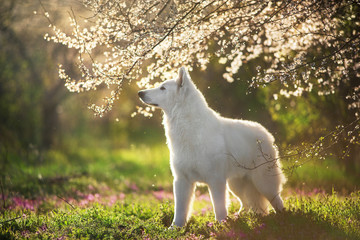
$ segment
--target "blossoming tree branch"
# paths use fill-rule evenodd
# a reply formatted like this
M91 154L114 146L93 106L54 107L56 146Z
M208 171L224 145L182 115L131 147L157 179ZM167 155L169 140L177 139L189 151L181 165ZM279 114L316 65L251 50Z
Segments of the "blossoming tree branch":
M90 104L90 108L98 115L102 116L111 110L120 94L125 83L137 84L141 88L150 86L155 78L168 79L181 66L206 68L210 58L216 56L221 64L226 64L226 71L223 75L223 79L232 83L239 69L250 60L261 57L266 64L257 67L257 75L248 80L250 89L277 83L278 92L274 94L275 101L279 95L300 97L307 92L316 91L318 95L336 94L340 86L346 85L349 90L346 94L346 99L353 121L345 126L341 126L332 132L333 137L343 131L349 131L348 140L359 144L360 74L360 9L359 1L331 0L326 1L310 0L297 1L217 0L190 1L180 0L83 0L83 4L93 14L86 19L69 12L73 32L67 33L51 23L51 18L44 8L44 14L49 21L52 32L44 36L48 40L63 44L78 51L78 66L81 73L81 79L75 79L67 74L65 66L59 66L59 75L64 81L67 88L72 92L90 91L105 87L109 89L109 95L103 99L103 104ZM140 112L145 110L139 107Z

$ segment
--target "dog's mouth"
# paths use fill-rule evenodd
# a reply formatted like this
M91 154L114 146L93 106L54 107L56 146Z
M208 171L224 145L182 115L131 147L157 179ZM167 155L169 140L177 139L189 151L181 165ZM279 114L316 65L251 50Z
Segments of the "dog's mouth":
M146 104L149 105L153 106L158 107L158 104L154 103L150 103L145 101L142 97L140 97L141 101Z
M152 103L145 103L152 106L158 107L158 104Z

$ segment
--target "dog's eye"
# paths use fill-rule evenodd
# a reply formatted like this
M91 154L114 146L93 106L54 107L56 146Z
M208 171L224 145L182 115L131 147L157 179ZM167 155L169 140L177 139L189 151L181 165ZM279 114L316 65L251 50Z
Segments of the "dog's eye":
M161 85L160 90L166 90L166 89L163 85L162 87Z

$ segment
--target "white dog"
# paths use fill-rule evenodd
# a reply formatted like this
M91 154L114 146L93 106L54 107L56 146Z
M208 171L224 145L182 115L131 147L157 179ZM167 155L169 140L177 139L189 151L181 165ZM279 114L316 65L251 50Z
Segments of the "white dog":
M251 209L257 213L268 214L269 202L277 212L283 210L283 201L280 195L285 179L280 167L277 150L274 144L274 137L259 123L249 121L224 118L209 108L202 94L195 86L185 68L179 69L179 75L177 79L164 81L159 87L147 90L139 91L139 96L144 103L161 108L164 112L163 123L165 129L170 155L171 170L174 177L175 212L172 226L184 226L191 210L191 204L196 183L206 183L209 188L216 218L219 222L227 218L226 194L227 188L241 200L243 208L247 210Z

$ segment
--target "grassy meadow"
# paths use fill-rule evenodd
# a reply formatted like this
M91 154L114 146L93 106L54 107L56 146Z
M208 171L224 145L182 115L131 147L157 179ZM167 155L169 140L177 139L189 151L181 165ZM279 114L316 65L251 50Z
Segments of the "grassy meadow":
M287 211L277 214L273 213L264 217L249 213L236 213L241 205L230 195L229 216L227 221L221 224L215 222L210 199L206 187L199 187L196 191L193 214L186 227L179 229L168 229L171 224L173 213L172 179L168 159L168 150L164 144L148 146L143 144L124 149L109 149L98 147L77 148L65 154L57 150L52 150L42 154L35 152L24 156L12 155L6 151L2 152L5 160L2 167L6 170L1 180L2 199L0 199L1 211L1 239L168 239L360 239L360 193L356 188L359 184L359 179L349 177L338 163L330 159L325 161L308 163L287 174L288 180L283 194ZM19 159L26 158L26 162Z

